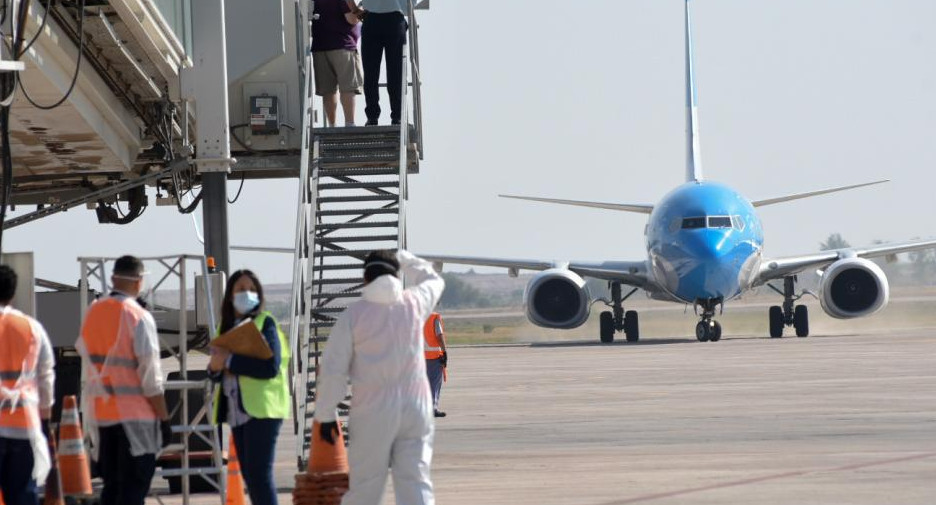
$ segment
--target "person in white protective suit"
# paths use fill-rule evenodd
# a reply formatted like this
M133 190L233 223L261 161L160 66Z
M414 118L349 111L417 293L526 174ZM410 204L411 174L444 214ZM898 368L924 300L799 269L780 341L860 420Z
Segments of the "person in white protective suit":
M381 503L389 469L392 473L397 505L431 505L435 503L430 473L434 427L433 406L423 355L423 325L440 298L444 288L444 281L433 269L431 264L407 252L374 251L365 258L362 297L343 312L332 329L317 375L318 386L315 418L320 424L322 439L333 444L337 433L336 406L345 398L349 376L353 390L349 419L350 439L349 455L350 488L342 500L342 505L377 505ZM405 289L396 272L401 270L412 287Z

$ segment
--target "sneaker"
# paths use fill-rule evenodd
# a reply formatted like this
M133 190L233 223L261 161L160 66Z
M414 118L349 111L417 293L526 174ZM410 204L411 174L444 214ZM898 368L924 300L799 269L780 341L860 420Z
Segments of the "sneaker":
M444 412L439 410L435 410L434 413L434 417L439 418L443 418L447 416L448 415Z
M365 126L377 126L379 121L375 120L368 119L365 124Z

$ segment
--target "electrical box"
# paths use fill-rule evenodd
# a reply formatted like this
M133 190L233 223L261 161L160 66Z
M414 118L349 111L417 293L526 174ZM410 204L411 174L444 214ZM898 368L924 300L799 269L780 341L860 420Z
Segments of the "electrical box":
M250 96L249 100L250 118L250 126L252 135L275 135L279 134L278 100L276 96L266 95Z

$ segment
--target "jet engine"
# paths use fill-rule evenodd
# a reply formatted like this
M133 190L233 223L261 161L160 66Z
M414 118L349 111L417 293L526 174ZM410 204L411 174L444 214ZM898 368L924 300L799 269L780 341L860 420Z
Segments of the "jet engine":
M559 329L569 329L576 328L585 323L589 316L591 298L584 279L575 273L565 269L556 268L544 271L536 275L527 285L524 295L524 301L528 319L534 324L541 327Z
M886 276L879 266L869 260L857 258L847 258L835 262L823 272L820 282L820 300L823 310L832 317L842 319L861 317L873 314L887 305L889 297L889 286Z

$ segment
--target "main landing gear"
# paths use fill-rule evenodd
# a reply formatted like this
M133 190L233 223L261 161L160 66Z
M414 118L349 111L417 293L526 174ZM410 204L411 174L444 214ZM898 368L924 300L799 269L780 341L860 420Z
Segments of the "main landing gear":
M639 324L638 313L635 311L624 311L623 302L637 291L637 287L633 289L623 297L620 282L611 282L610 284L612 299L611 303L605 303L612 308L612 311L603 311L600 315L600 341L603 343L613 343L615 332L623 330L627 342L639 342Z
M698 341L703 342L715 342L719 341L722 335L722 328L720 324L713 319L716 307L722 303L720 299L700 300L697 305L702 308L701 320L696 327L696 336Z
M795 330L796 336L804 338L809 336L809 325L808 308L804 305L795 305L796 301L803 297L806 292L796 295L795 290L796 276L789 276L784 278L784 287L782 291L770 284L766 285L784 297L783 306L770 306L769 311L769 330L771 338L781 338L785 327L792 326Z

